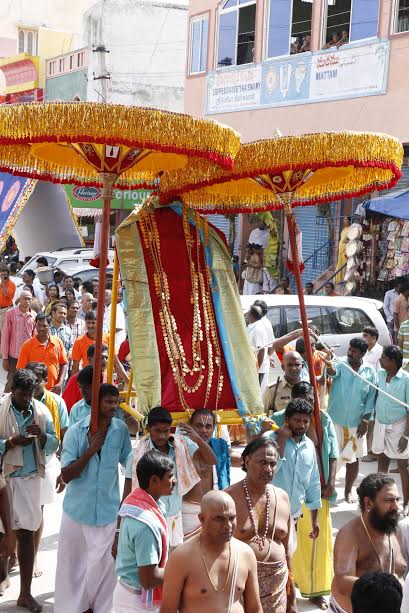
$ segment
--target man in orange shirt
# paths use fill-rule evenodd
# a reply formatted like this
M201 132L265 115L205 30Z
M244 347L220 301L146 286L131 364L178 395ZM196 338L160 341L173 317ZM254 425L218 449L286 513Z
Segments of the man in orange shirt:
M13 299L15 294L16 288L15 284L11 281L10 276L10 271L8 265L4 264L0 266L0 310L0 335L3 328L4 319L7 311L13 306Z
M95 311L86 312L85 318L86 334L77 338L74 343L72 351L72 360L73 362L71 374L73 375L79 372L80 364L82 361L82 368L90 364L87 354L87 350L89 346L95 343L96 337L96 315ZM109 345L109 334L103 334L103 344Z
M46 388L57 394L61 394L64 381L67 369L68 359L62 341L57 337L50 335L50 329L48 317L43 313L39 313L36 318L35 336L23 343L21 347L17 364L17 369L25 368L29 362L40 362L46 365L48 369L48 378Z

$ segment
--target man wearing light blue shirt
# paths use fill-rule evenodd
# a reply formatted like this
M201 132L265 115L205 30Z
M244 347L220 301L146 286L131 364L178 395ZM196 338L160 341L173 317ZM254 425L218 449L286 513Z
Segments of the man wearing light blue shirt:
M323 359L327 366L327 373L332 380L331 390L329 395L328 412L334 424L337 435L341 459L346 462L345 497L346 502L353 503L355 499L352 493L352 488L359 471L359 459L365 456L367 452L366 435L369 421L373 414L375 399L375 389L369 384L375 384L376 376L374 368L364 363L363 358L367 351L368 345L367 341L360 337L351 339L346 358L342 358L334 364L330 361Z
M148 421L149 434L140 440L138 445L132 452L127 461L123 499L137 486L136 473L136 465L141 456L148 451L155 449L167 455L175 465L175 477L178 482L171 495L162 497L161 502L168 525L170 546L175 547L183 543L182 501L184 495L201 481L192 459L201 460L203 464L217 465L217 459L211 447L189 426L184 424L180 426L181 434L171 435L172 417L167 409L163 407L155 407L149 412Z
M285 425L277 431L263 435L274 439L278 443L280 454L280 460L273 480L273 484L283 489L289 496L292 516L296 521L301 515L301 509L303 502L311 512L312 531L311 538L317 538L319 534L318 515L318 510L321 506L321 484L314 443L306 436L311 420L313 408L309 401L299 398L289 402L285 411Z
M41 483L45 473L46 456L55 453L59 444L49 410L40 402L36 401L33 397L37 381L34 373L25 369L19 369L14 374L10 394L6 394L1 401L0 412L0 452L4 457L4 475L8 477L12 514L12 527L16 534L21 586L17 605L32 611L41 611L43 607L31 596L31 585L34 562L34 536L42 521L41 502Z
M99 427L96 434L90 435L90 416L85 418L69 428L64 439L61 460L62 478L68 484L64 501L58 548L54 613L81 613L90 609L100 613L112 613L112 600L115 581L114 561L111 554L111 548L114 540L116 519L120 501L118 464L125 466L131 447L128 430L125 424L114 417L119 396L118 388L109 384L101 384L99 395Z
M409 375L402 369L403 357L401 349L393 345L384 348L380 361L381 369L378 374L378 386L380 390L376 402L376 415L374 431L373 448L374 453L378 454L378 473L388 473L390 459L396 459L401 477L404 509L405 514L409 515L409 475L408 471L409 465ZM407 405L406 407L384 395L382 391Z
M79 371L77 378L77 383L83 398L74 404L71 409L69 416L69 427L70 427L87 417L89 417L91 413L92 385L93 375L93 366L89 365ZM117 406L116 410L115 417L124 421L123 413Z

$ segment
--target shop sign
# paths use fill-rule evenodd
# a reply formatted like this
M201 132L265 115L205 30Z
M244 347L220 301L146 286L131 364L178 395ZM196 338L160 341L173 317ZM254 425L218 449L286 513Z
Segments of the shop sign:
M88 186L77 186L72 191L73 196L78 200L85 202L90 201L94 201L98 200L101 196L102 192L101 188L94 187Z
M312 53L298 54L283 58L265 61L252 67L223 69L208 73L206 82L207 90L206 114L241 111L251 109L312 103L348 98L385 94L387 85L390 41L375 40L371 42L350 44L338 49L331 49Z
M228 69L221 71L214 71L210 73L207 78L207 113L214 113L222 111L231 111L254 107L260 105L261 77L261 65L236 69Z
M84 208L89 208L94 209L103 208L102 189L98 187L88 186L81 186L65 185L64 188L73 208L77 209ZM141 205L150 194L149 190L142 189L138 190L129 190L113 189L113 197L111 201L111 209L116 210L133 210L136 205Z

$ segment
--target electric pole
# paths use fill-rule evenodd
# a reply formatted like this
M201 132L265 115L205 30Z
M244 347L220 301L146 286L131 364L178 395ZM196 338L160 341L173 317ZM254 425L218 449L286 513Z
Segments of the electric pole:
M108 98L107 81L111 79L111 76L106 67L106 55L104 54L109 53L104 44L99 44L95 47L93 47L93 53L98 53L98 74L93 73L93 77L94 81L101 81L101 87L98 93L102 98L104 102L108 102Z

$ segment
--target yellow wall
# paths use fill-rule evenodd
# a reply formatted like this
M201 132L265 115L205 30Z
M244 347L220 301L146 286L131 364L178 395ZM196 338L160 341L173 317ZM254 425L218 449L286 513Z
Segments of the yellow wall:
M44 88L45 86L45 59L73 50L74 46L74 36L72 33L64 32L60 32L52 30L40 28L38 34L38 54L40 58L39 77L39 87Z

